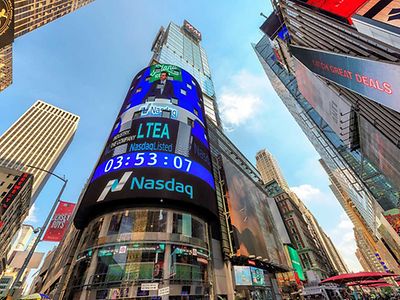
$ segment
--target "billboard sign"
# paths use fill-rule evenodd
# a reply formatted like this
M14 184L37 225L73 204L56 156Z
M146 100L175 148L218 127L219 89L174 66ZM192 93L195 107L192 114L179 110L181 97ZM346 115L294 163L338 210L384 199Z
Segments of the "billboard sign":
M294 56L310 70L314 73L333 82L394 110L400 113L400 86L397 84L400 79L400 65L375 61L319 50L314 50L309 48L297 46L291 46L291 51Z
M75 203L63 202L65 201L60 201L51 221L49 226L46 231L43 238L44 241L60 242L62 240L68 226L75 207Z
M252 280L252 285L255 286L265 286L265 278L263 269L252 267L250 267L251 276Z
M367 0L354 0L348 1L328 0L307 0L307 4L318 8L331 13L338 16L348 19L355 13L360 6L364 4Z
M384 23L388 25L400 28L400 0L383 1L379 0L370 0L363 6L357 11L357 15L363 16L363 17ZM399 32L399 30L393 30Z
M367 121L364 117L359 117L360 141L361 152L392 182L397 186L400 186L400 149L377 129L374 125ZM384 207L385 211L394 207Z
M300 62L295 58L293 59L295 68L297 82L299 90L309 103L318 113L331 128L346 144L350 142L349 136L351 127L350 124L352 113L351 115L352 107L348 102L327 86L327 85Z
M252 284L252 280L251 276L250 267L248 266L234 266L234 270L235 282L237 286L251 286Z
M201 32L198 30L186 20L184 20L184 25L183 25L185 30L189 32L193 37L199 41L201 41L202 37L201 36Z
M0 48L1 48L12 43L14 39L14 1L12 0L0 0Z
M143 69L134 79L116 120L103 152L93 173L87 189L79 207L74 222L78 228L86 221L87 217L100 210L110 211L118 207L132 207L152 204L164 207L189 208L207 218L216 217L217 213L214 178L213 177L202 94L199 84L189 73L174 65L158 64Z
M9 191L5 196L1 202L2 210L4 213L8 208L13 202L19 193L23 188L32 175L27 173L22 173Z
M290 246L287 246L288 251L292 266L297 274L300 280L305 280L305 276L302 268L300 258L298 254L297 250Z
M284 252L282 244L278 236L277 230L274 224L273 217L269 207L269 200L265 192L252 181L227 158L222 157L223 168L224 172L226 187L226 194L233 232L234 240L235 255L248 257L253 254L256 257L260 256L264 259L269 259L272 263L285 264Z

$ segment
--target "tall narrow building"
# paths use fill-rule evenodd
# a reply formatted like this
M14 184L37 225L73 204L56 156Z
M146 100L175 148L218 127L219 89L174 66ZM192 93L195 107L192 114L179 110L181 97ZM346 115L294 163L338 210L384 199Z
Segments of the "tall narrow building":
M13 170L8 168L0 167L0 247L0 275L7 265L7 259L10 253L11 245L16 233L19 229L29 212L33 179L32 175L17 170Z
M207 57L206 52L200 44L202 37L201 32L185 20L181 27L171 21L167 28L161 27L154 41L151 49L154 53L151 63L155 62L167 64L172 64L180 67L191 73L194 76L201 86L204 101L204 105L206 114L216 125L220 126L220 119L218 111L215 92Z
M274 180L278 183L280 187L284 189L285 191L289 191L289 187L285 179L277 162L272 154L265 149L258 151L256 157L256 166L261 175L262 181L266 184Z
M14 16L14 24L12 24L11 32L15 38L17 38L38 28L67 14L72 12L95 0L75 0L53 1L33 0L29 1L23 0L15 0L13 4ZM12 43L13 38L11 38L11 42L0 49L0 92L12 84ZM11 1L3 1L7 2L11 3Z
M0 138L0 165L12 169L20 169L24 167L23 171L34 175L34 179L32 191L32 203L48 177L50 175L37 169L40 168L49 171L53 170L67 148L73 137L78 125L79 120L79 116L73 114L38 99ZM29 165L37 168L25 167L28 165Z

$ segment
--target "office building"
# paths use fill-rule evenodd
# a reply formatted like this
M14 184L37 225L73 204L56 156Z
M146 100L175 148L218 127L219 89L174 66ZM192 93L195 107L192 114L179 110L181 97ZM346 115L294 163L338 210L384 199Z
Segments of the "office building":
M356 252L356 256L362 267L362 270L366 272L372 272L373 268L370 266L370 262L369 262L367 257L364 257L364 255L357 247Z
M38 100L13 124L6 131L0 138L0 165L8 168L17 169L22 169L34 176L32 192L32 203L35 199L49 176L49 174L36 168L40 168L49 171L53 170L71 142L78 125L79 120L79 116L73 114L45 102Z
M256 166L261 175L264 184L268 183L274 180L286 191L290 190L288 185L286 181L276 160L272 154L265 149L258 151L256 157Z
M398 241L392 241L391 234L384 235L380 234L378 238L369 228L361 214L354 205L351 199L344 188L340 186L340 182L338 179L338 172L332 172L323 160L319 160L322 166L328 174L331 183L330 188L354 225L354 233L357 246L356 255L363 268L365 268L364 263L360 257L360 253L368 260L369 268L378 271L392 271L396 272L400 271L396 260L399 258L399 247L400 243ZM381 224L378 229L378 233L386 232L393 229L388 225L383 223L386 221L382 218L380 220Z
M319 245L321 250L322 250L329 261L336 273L342 274L349 273L349 271L344 261L329 237L323 230L314 216L305 205L301 202L300 206L300 210L303 214L303 216L306 220L309 225L310 231Z
M204 105L206 114L213 122L219 126L221 121L218 112L215 92L207 57L206 52L200 43L202 39L201 32L185 20L183 25L179 26L171 21L167 28L161 27L154 41L151 49L154 53L152 60L159 63L172 64L180 67L192 74L200 84L203 93Z
M16 170L0 167L0 201L1 205L0 210L0 274L6 269L9 252L16 247L12 247L13 239L18 231L21 227L22 223L28 214L30 206L32 190L33 179L32 175Z
M51 299L64 299L63 297L66 290L66 285L68 277L71 275L75 252L77 248L82 232L76 229L71 222L67 231L64 237L56 249L48 253L43 264L33 280L30 290L30 294L37 293L47 294Z
M76 0L54 1L32 0L33 1L19 0L13 0L14 18L13 37L17 38L65 15L72 12L93 1L94 0ZM13 38L12 37L10 43L0 49L0 92L12 84L12 42Z
M278 205L280 213L285 223L286 228L291 240L291 245L297 250L304 270L307 276L307 282L312 285L316 285L320 281L337 273L338 271L332 263L327 253L328 251L321 242L314 227L309 218L313 217L301 201L299 202L293 200L289 193L279 186L277 182L274 180L265 185L265 189L268 191L268 195L274 199ZM308 216L303 213L306 209ZM321 228L317 229L322 232Z
M339 59L354 59L351 54L358 58L361 52L371 60L389 60L396 61L396 54L392 46L385 47L383 43L365 36L339 18L324 14L323 10L316 11L309 5L291 1L281 1L274 3L276 10L262 25L265 34L254 48L266 73L279 96L305 133L320 155L327 167L335 176L339 188L343 190L347 198L371 236L383 244L381 252L389 252L398 257L397 235L391 226L376 220L384 220L383 212L398 206L399 191L396 185L396 159L397 155L392 143L386 138L390 134L395 144L396 127L387 131L388 125L393 127L398 113L394 110L376 102L376 97L369 94L372 100L360 95L361 91L355 92L343 82L339 85L311 66L308 62L308 58L328 59L322 57L327 51L342 53ZM314 54L304 55L305 51L311 51L311 48L325 50L324 54ZM301 25L295 16L302 16ZM389 69L396 67L392 64L388 64ZM330 56L331 66L335 60ZM370 142L369 137L378 139ZM375 159L379 155L380 163ZM325 37L330 36L329 42ZM325 64L320 64L323 69Z
M9 249L7 256L7 266L5 270L1 273L0 280L0 297L5 297L9 294L9 290L11 286L15 280L22 264L27 255L27 253L31 248L34 241L34 237L35 229L30 225L23 225L19 227L18 232L13 236L13 240ZM25 280L29 273L32 268L37 268L40 263L43 253L37 253L35 252L24 273L21 280L22 284L17 290L14 294L17 298L21 294L22 290L27 286Z

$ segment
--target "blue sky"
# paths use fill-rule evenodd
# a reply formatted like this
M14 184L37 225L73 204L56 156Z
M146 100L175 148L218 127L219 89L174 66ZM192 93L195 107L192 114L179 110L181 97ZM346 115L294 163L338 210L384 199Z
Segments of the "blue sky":
M101 151L133 77L136 73L149 63L152 54L150 48L158 29L172 21L180 25L185 18L202 32L203 39L202 44L207 52L223 120L229 136L243 153L254 163L256 151L266 148L276 157L289 184L304 201L333 240L352 269L357 270L359 266L354 255L354 241L351 223L328 188L329 180L318 162L318 155L273 90L251 46L263 36L258 28L264 19L259 14L263 12L268 15L271 11L269 1L259 0L246 3L238 0L212 1L164 1L96 0L92 4L17 39L14 43L14 84L0 94L0 134L4 131L38 99L43 100L80 116L81 120L73 142L55 170L57 174L65 175L69 181L62 200L75 202ZM29 222L40 227L62 183L52 178L37 200ZM54 243L41 243L39 249L46 251L55 245Z

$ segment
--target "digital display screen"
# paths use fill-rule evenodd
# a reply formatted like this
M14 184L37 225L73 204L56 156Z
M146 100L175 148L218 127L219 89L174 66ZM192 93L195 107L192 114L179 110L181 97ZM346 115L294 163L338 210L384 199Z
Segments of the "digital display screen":
M156 203L164 207L174 206L192 208L197 212L209 216L209 212L216 216L215 184L211 169L211 162L202 95L199 84L189 73L174 65L158 64L144 69L134 78L107 142L104 150L90 179L90 183L82 200L75 219L76 227L81 225L91 213L89 209L93 207L104 208L108 211L113 207L133 207L137 205Z
M251 286L252 284L252 280L251 276L250 267L246 266L234 266L234 268L235 282L237 286Z
M252 280L252 284L255 286L265 286L265 282L264 271L261 269L253 267L250 267L250 269Z
M268 259L272 262L277 264L286 265L286 260L283 247L270 210L270 206L268 196L263 190L252 181L226 157L222 155L222 161L224 176L224 181L226 185L226 190L225 197L227 198L231 223L233 231L234 248L236 256L243 256L248 257L252 255Z

